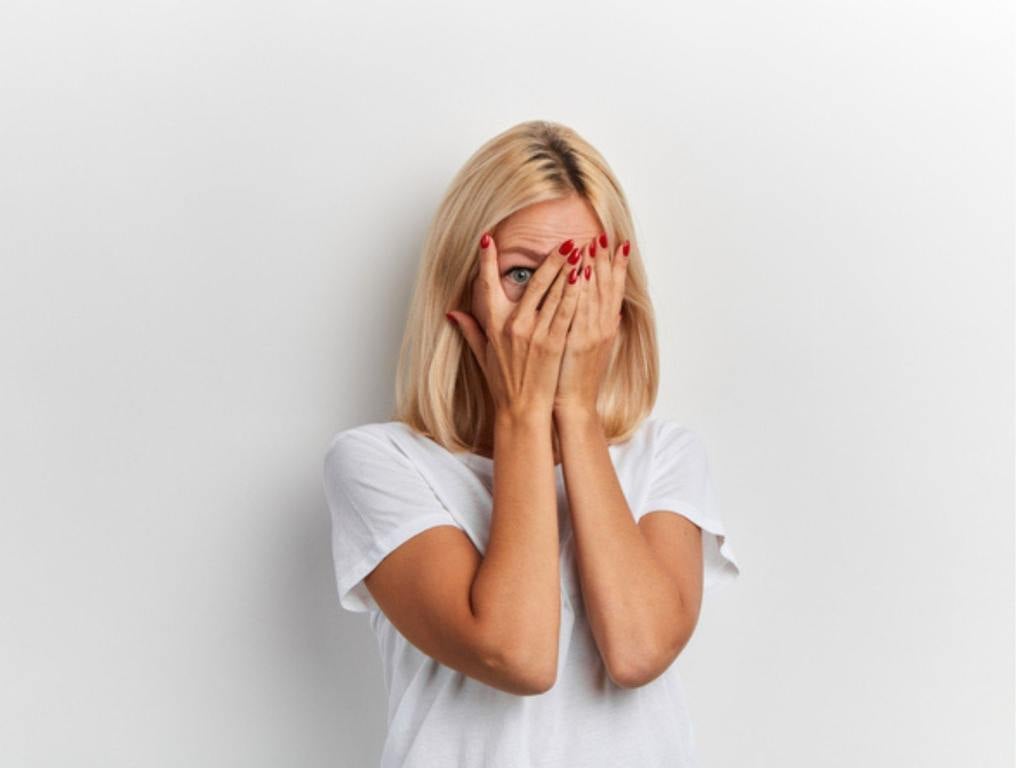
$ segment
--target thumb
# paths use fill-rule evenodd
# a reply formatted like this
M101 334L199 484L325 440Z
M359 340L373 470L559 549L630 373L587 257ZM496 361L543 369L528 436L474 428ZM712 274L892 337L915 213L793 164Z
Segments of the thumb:
M486 334L472 315L463 311L452 310L445 315L459 330L472 350L475 357L482 370L485 366L485 349L487 342Z

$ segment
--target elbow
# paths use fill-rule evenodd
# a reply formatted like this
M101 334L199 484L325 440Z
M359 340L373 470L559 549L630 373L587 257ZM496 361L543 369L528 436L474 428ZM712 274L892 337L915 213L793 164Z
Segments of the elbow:
M643 686L660 676L670 663L662 663L643 655L636 660L625 663L610 663L606 664L607 673L611 680L620 688L631 689Z
M556 631L538 639L532 634L510 633L487 624L481 633L483 650L481 664L484 669L487 682L497 688L518 695L537 695L548 692L556 683L558 666L558 635Z
M550 691L556 683L556 671L549 674L544 674L538 677L526 680L522 695L527 695L531 696L544 694Z
M522 695L538 695L548 692L556 684L558 663L557 654L548 654L544 653L537 657L529 657L523 660L518 660L512 665L515 671L514 677L518 684Z
M538 696L551 690L558 681L558 659L557 648L553 653L545 652L537 653L533 652L525 653L516 648L501 650L488 659L487 665L490 669L491 679L499 681L498 688L518 696Z
M618 687L629 689L641 687L653 681L665 672L676 659L687 643L688 637L682 633L670 642L651 648L627 649L623 652L614 654L610 660L605 662L607 674Z
M505 652L501 657L500 665L505 677L510 680L513 692L519 695L538 695L548 692L556 683L558 661L556 647L553 653L544 652L524 654L510 651Z

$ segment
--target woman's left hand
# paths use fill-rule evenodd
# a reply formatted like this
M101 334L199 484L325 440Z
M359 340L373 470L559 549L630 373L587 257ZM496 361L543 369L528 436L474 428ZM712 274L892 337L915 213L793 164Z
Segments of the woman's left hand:
M575 410L594 414L598 395L610 358L621 319L621 309L625 288L626 271L629 258L625 251L630 249L629 240L616 244L612 257L606 235L602 234L584 247L587 258L579 279L590 281L580 294L572 323L567 335L562 358L554 404L554 414Z

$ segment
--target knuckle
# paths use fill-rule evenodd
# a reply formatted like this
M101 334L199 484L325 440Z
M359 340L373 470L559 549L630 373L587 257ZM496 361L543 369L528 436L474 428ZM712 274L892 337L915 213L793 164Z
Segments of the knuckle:
M516 316L508 320L505 325L505 332L510 338L519 339L527 337L532 334L528 323L522 318Z
M540 353L546 353L552 351L552 344L550 343L550 339L546 333L541 333L534 335L531 345L534 350Z

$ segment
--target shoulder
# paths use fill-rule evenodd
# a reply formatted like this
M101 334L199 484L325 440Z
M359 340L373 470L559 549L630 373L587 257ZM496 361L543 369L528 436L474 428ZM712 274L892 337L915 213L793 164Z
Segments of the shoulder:
M326 450L330 450L340 443L388 442L389 436L399 429L408 429L407 425L398 421L388 421L386 422L374 422L357 425L335 432L330 439Z
M705 451L702 439L698 431L677 420L653 414L645 418L635 429L627 441L611 446L616 466L624 467L625 471L653 475L668 472L676 467L688 464L702 464Z
M677 420L665 417L654 417L650 420L653 422L651 431L655 442L660 444L689 446L693 444L700 444L704 441L699 430Z
M659 465L671 467L677 464L688 464L704 466L707 462L705 441L700 431L678 420L660 416L649 417L645 426L645 437L647 450L654 462Z
M380 461L395 462L404 461L405 457L397 442L398 436L413 432L405 422L396 421L365 423L341 430L333 434L325 449L324 460L327 469L360 468L372 465Z
M667 417L654 415L646 418L634 431L630 439L631 446L655 452L661 448L688 447L694 444L700 444L702 440L699 431L677 420Z

